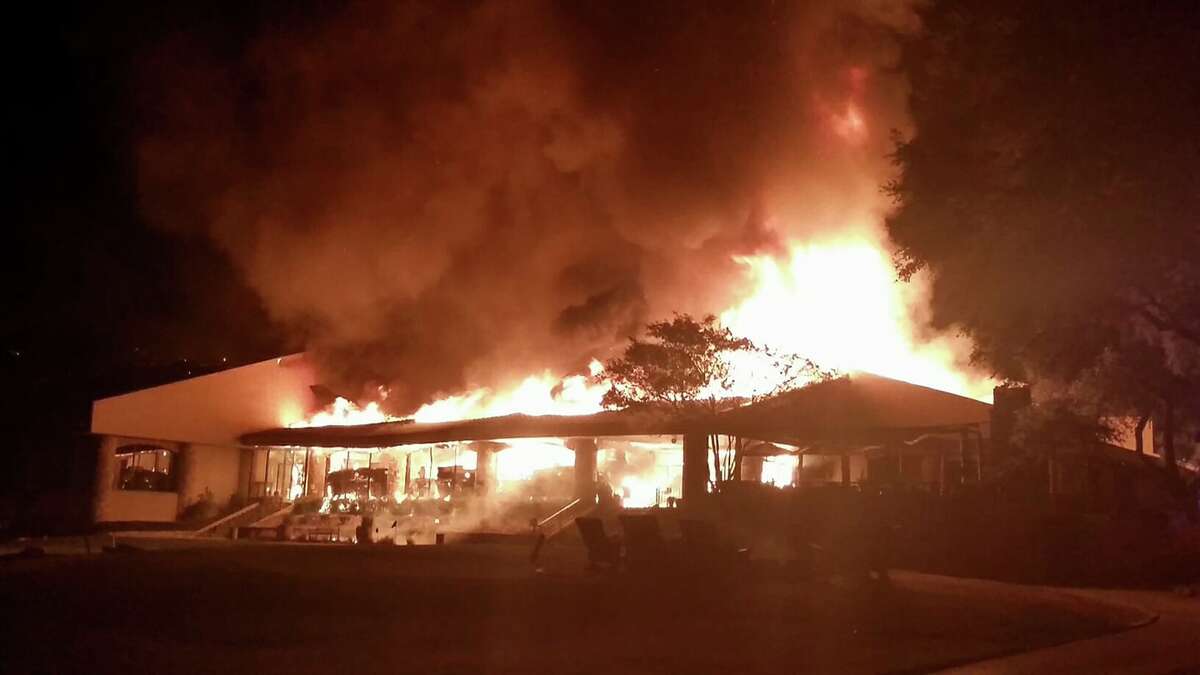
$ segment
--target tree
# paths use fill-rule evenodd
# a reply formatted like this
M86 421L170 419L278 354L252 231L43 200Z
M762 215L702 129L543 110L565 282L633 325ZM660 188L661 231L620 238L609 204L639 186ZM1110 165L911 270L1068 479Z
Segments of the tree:
M653 322L646 326L647 339L632 337L621 355L608 361L596 379L611 384L601 403L609 408L661 407L688 419L702 419L739 405L776 395L814 381L829 379L834 373L822 369L810 360L791 354L781 353L734 334L710 314L698 320L687 314L675 314L672 319ZM717 484L739 475L743 441L725 438L726 452L722 455L720 438L713 436L709 441Z
M905 45L903 63L911 79L916 137L898 139L894 157L901 175L886 187L898 206L886 225L898 248L896 262L901 275L928 274L933 284L932 307L936 324L959 326L976 344L974 360L1004 378L1032 383L1056 396L1066 394L1099 419L1154 416L1162 425L1169 476L1177 476L1174 440L1179 429L1200 417L1200 192L1200 143L1194 130L1200 99L1200 49L1196 47L1197 13L1185 3L1134 3L1100 0L1081 10L1064 3L965 1L934 3L921 10L926 31Z

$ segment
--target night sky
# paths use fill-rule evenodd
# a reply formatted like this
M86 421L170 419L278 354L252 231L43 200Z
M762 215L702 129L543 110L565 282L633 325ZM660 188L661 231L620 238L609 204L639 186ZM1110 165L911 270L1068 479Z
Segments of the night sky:
M181 30L202 35L210 44L234 47L258 28L269 6L250 12L212 3L190 9L150 3L103 11L91 2L78 7L45 11L19 28L16 80L9 101L16 150L13 237L3 249L15 290L0 332L6 378L6 414L36 402L38 407L79 401L229 362L252 360L285 348L255 298L206 239L164 233L147 225L139 208L131 139L144 118L136 93L139 62L149 48Z
M54 485L43 474L68 470L68 454L89 426L92 399L268 357L292 348L269 322L259 302L206 237L166 233L147 224L139 208L132 138L145 119L136 94L140 59L155 45L181 31L203 36L208 44L234 49L262 26L263 16L284 16L282 7L263 3L251 12L238 3L190 3L190 8L162 3L125 3L119 12L90 2L76 6L45 8L14 25L8 103L14 152L6 246L2 248L11 291L0 329L4 384L0 407L9 465L0 492L21 492L33 485Z

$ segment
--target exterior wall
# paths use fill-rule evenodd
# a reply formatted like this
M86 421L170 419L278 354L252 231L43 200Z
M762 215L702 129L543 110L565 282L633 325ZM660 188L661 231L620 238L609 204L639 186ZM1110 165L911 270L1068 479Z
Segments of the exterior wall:
M93 491L92 522L114 522L125 521L156 522L173 521L189 505L199 500L206 490L212 493L214 504L219 508L226 508L234 496L239 495L243 486L241 480L243 451L239 448L217 446L180 444L167 441L151 441L113 436L104 436L99 438ZM151 443L175 451L172 469L177 490L170 492L130 491L115 489L116 473L115 451L122 446L140 443Z
M143 440L111 436L101 437L96 449L97 455L91 513L91 519L94 523L111 522L168 522L176 519L180 501L177 492L162 492L117 490L113 487L117 477L116 450L122 446L147 442ZM156 443L164 448L178 451L174 461L179 460L179 445L169 442ZM177 466L172 466L173 471L179 470Z
M158 439L227 447L237 445L238 437L246 433L284 426L304 418L316 403L310 388L315 382L314 371L302 353L100 400L93 402L92 433L147 439Z
M170 492L123 491L113 490L107 502L105 511L99 522L170 522L175 520L179 506L179 497L177 493Z
M237 495L244 501L248 499L252 496L250 491L252 471L252 467L256 453L255 450L248 448L241 448L238 452L238 474Z
M186 480L179 485L180 510L200 499L206 491L211 492L214 504L219 508L225 508L239 492L241 452L240 448L205 445L191 445L183 452L188 455Z

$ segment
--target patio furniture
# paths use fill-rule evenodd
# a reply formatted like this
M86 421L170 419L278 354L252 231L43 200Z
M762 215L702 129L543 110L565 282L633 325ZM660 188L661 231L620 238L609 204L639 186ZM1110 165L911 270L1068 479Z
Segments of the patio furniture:
M588 552L589 569L593 570L605 567L612 569L618 568L622 563L621 546L619 540L606 534L603 523L599 518L591 517L577 517L575 522Z

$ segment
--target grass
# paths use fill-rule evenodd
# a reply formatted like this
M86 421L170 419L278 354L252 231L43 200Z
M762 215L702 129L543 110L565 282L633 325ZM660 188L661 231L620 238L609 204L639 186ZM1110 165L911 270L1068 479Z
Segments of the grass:
M532 573L524 546L468 544L434 547L364 548L345 546L254 544L7 562L0 569L0 612L10 641L5 672L167 673L514 672L594 673L817 672L865 673L911 671L1097 634L1113 627L1104 620L995 591L981 595L900 583L889 592L783 579L684 579L672 574L654 578L584 575L582 551L571 544L546 547L544 574Z

